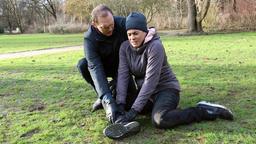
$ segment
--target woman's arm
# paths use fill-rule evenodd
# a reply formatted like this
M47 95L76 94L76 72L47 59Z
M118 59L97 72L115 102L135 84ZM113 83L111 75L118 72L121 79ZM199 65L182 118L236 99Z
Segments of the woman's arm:
M128 85L130 77L129 72L129 68L127 59L126 55L127 43L129 42L124 42L121 46L119 54L119 63L118 72L117 89L117 93L116 100L117 104L126 104L126 100L127 94Z
M141 111L146 104L151 95L153 95L154 92L159 82L161 71L165 55L164 49L161 43L162 42L156 42L149 46L147 56L148 56L147 61L146 73L145 76L143 84L138 96L133 105L132 108L139 112Z

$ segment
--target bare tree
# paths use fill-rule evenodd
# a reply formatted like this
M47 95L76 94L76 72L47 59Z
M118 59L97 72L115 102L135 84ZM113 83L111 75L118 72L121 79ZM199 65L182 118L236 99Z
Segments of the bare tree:
M147 21L148 23L151 22L155 15L158 13L167 6L168 6L167 2L169 1L163 0L142 0L140 1L142 2L138 3L139 9L140 10L144 13L147 18Z
M188 31L191 32L203 32L202 23L203 20L207 14L210 4L210 0L187 0L188 8Z
M6 22L2 25L6 25L7 26L10 33L11 33L14 25L14 22L11 10L11 7L8 0L2 0L1 5L2 10L3 8L2 19L3 17L3 22Z
M197 14L196 9L195 0L187 0L188 8L188 31L191 32L197 32L196 17Z
M21 33L25 32L24 31L24 17L22 15L22 11L24 10L25 6L25 1L19 0L2 0L3 12L4 17L8 26L9 32L11 33L13 28L16 27L18 27L19 28Z
M56 2L58 1L54 0L56 1L52 0L45 0L47 1L43 0L42 4L45 9L53 16L56 21L57 21L57 3Z
M21 33L25 32L24 31L24 25L22 17L22 15L20 14L22 14L21 10L22 12L21 8L22 9L19 4L20 4L21 1L18 2L17 0L9 0L9 2L11 6L12 11L14 15L15 21L20 30Z
M55 20L56 22L57 20L58 5L60 1L61 0L30 0L35 4L36 4L35 6L42 8L44 8L47 12L51 14Z
M30 0L29 3L29 5L37 15L39 18L39 20L36 20L36 22L41 23L43 23L43 32L46 32L46 28L49 22L49 12L41 5L40 1L36 0Z
M175 16L176 28L180 28L184 17L183 16L188 14L186 14L187 12L187 4L185 0L170 0L170 2L175 4Z
M206 17L210 4L210 0L198 0L196 1L197 3L197 15L196 19L197 23L197 31L199 32L203 32L202 23L203 19Z
M64 8L65 14L69 15L73 17L73 18L72 22L73 21L79 20L81 24L84 21L88 22L90 18L90 13L92 10L94 6L93 5L98 1L82 0L65 0L64 4ZM79 3L79 5L76 4Z
M127 16L130 12L135 11L141 11L147 17L147 21L148 23L151 22L151 21L157 13L158 13L164 8L168 6L167 3L169 1L163 0L125 0L98 0L98 2L103 3L107 3L114 12L115 10L115 14L123 16Z
M216 1L217 5L217 6L223 14L224 10L224 7L230 4L232 5L232 9L236 14L237 10L237 0L218 0Z

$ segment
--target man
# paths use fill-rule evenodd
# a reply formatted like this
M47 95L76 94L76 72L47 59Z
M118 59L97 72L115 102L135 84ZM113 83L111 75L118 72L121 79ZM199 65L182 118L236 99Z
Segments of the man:
M84 36L84 47L85 57L79 61L77 66L80 72L83 77L89 84L93 86L98 96L98 100L94 103L93 107L93 111L97 110L103 106L106 112L107 118L113 123L116 118L115 113L116 115L117 108L113 95L114 93L110 91L115 91L115 86L117 77L117 73L119 57L119 50L120 46L123 41L127 40L127 36L125 26L125 17L120 17L114 16L111 10L106 6L101 4L94 8L91 14L92 22ZM109 86L108 82L107 77L112 77L111 88Z

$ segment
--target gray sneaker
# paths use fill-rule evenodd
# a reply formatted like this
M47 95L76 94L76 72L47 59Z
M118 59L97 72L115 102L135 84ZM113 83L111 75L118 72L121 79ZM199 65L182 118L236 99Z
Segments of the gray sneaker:
M136 134L140 131L140 124L138 122L134 121L132 122L130 122L124 125L119 123L112 124L108 126L103 130L103 134L108 137L112 139L120 139Z

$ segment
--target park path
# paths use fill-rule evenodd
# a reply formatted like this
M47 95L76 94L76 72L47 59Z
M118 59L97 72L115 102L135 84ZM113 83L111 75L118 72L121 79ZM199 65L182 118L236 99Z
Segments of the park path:
M53 48L38 50L28 51L20 52L16 52L10 53L0 54L0 60L10 59L14 58L18 58L34 56L45 54L61 53L62 52L75 51L80 50L82 49L82 45L78 46L72 46L60 48ZM172 31L160 31L158 32L163 34L161 35L166 35L173 36L186 34L186 30L174 30Z
M0 54L0 60L10 59L15 58L27 57L40 55L45 54L49 54L65 52L81 50L82 48L82 46L72 46L68 47L58 48L53 48L38 50L28 51L22 52L8 53L4 54Z

